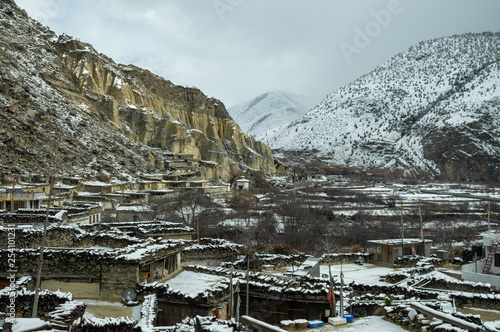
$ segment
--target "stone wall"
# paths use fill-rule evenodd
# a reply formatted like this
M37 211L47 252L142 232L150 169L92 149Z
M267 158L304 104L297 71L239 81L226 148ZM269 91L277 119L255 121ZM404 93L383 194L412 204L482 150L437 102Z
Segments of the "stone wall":
M321 264L324 265L329 264L352 263L356 262L359 258L363 258L365 263L369 263L373 261L374 257L374 253L336 253L331 255L326 254L321 256Z
M352 291L352 295L357 296L362 296L368 294L373 297L383 294L387 297L392 295L397 296L401 295L405 298L426 299L430 299L432 300L437 299L438 293L424 290L415 289L410 287L406 287L394 285L380 285L362 284L353 282L348 285Z
M37 317L44 318L47 313L55 310L55 308L68 301L72 300L72 295L68 293L58 292L43 291L39 293L39 299ZM31 317L34 303L34 292L21 289L16 293L15 304L15 314L24 317ZM3 311L11 304L9 294L5 289L0 292L0 305Z
M489 285L478 283L463 281L456 280L456 281L443 278L433 277L427 279L430 282L425 285L426 288L430 288L448 290L452 290L465 292L469 292L479 294L492 294L492 291Z
M128 290L132 290L136 289L139 278L139 265L135 264L128 264L121 262L101 264L101 295L110 294L108 295L122 296L123 293Z
M181 253L181 261L183 266L200 264L215 267L225 262L232 261L239 256L243 246L225 240L219 239L202 238L198 241L194 242L194 244L183 249Z
M437 291L418 289L412 287L408 287L395 285L368 285L352 282L349 286L352 291L351 295L363 297L368 300L369 298L374 299L378 296L383 295L388 298L392 296L402 299L437 300L442 293ZM449 298L454 299L457 307L473 307L478 308L500 310L500 294L487 294L465 293L450 293Z
M144 330L139 326L138 326L136 321L128 317L111 318L109 317L101 319L94 317L82 317L74 322L72 326L71 331L78 332L93 332L97 331L110 332L141 332Z
M373 316L378 311L382 311L383 309L383 305L382 307L380 303L374 302L354 302L348 306L345 310L347 312L353 315L355 319L356 318L360 318L362 317Z
M129 237L113 231L96 233L94 232L87 232L80 228L73 226L51 225L47 229L46 247L87 248L96 245L114 248L121 248L133 244L140 243L139 239ZM37 248L41 246L43 232L43 228L24 228L15 230L16 236L16 248L21 249ZM0 249L6 249L8 245L8 234L7 229L0 229Z
M413 276L418 275L424 273L428 273L434 271L435 269L433 265L427 265L425 266L412 268L404 271L397 271L389 273L385 276L385 281L389 283L396 283Z
M450 294L450 297L455 300L455 304L459 307L470 307L488 309L496 310L500 310L500 294L470 294L463 293L459 294Z
M259 264L261 268L265 265L271 265L277 268L285 267L286 266L290 266L293 264L297 265L300 264L306 260L308 256L302 253L301 254L286 256L288 255L268 254L257 254L259 260ZM228 262L221 264L221 267L229 268L232 265L238 269L246 270L247 268L246 264L244 264L244 257L240 257L240 258L232 263Z
M423 256L414 255L410 256L402 256L397 257L394 261L394 267L402 268L417 267L424 265L432 265L436 267L442 266L443 262L442 260L436 257L425 257Z
M457 332L464 331L464 329L454 326L449 323L445 323L437 318L430 319L419 313L409 305L404 305L402 304L397 306L385 307L387 317L397 324L410 331L421 331L425 327L426 331L441 332L451 332L455 331ZM466 322L476 324L480 329L482 326L482 321L478 315L466 315L458 312L456 313L449 313L445 314ZM433 310L435 310L444 314L443 307L449 306L449 303L434 302L436 303L425 303L425 306Z
M43 275L45 279L49 279L53 278L60 279L65 281L86 282L98 281L101 273L101 259L109 255L107 253L82 250L69 249L64 251L47 249L44 253ZM39 251L34 249L15 250L16 264L18 274L29 275L33 276L36 275L38 264ZM10 253L6 251L0 251L0 271L8 271L7 261L7 255Z

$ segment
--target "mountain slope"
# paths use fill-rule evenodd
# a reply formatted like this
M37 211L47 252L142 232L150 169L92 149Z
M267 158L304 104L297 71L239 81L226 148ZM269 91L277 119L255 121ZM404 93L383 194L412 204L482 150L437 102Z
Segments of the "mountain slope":
M207 179L229 179L234 169L247 168L271 173L275 172L274 159L268 147L242 132L238 125L233 121L220 101L206 96L198 89L179 86L140 68L118 64L89 45L66 35L59 36L31 18L12 1L3 0L0 4L0 73L1 77L0 94L0 135L1 171L4 176L12 173L27 174L53 172L94 176L99 173L114 176L136 176L142 172L150 172L164 169L164 152L189 153L202 160L201 175Z
M316 108L275 135L264 139L273 149L280 151L314 151L314 157L321 157L337 165L373 168L400 169L413 175L423 171L435 176L453 180L486 179L499 180L500 150L500 66L499 62L500 46L500 33L485 33L459 35L422 42L397 55L381 66L328 96Z
M294 121L300 118L308 111L312 103L305 98L291 92L276 90L264 93L249 101L241 103L228 109L229 113L232 117L241 127L245 132L259 138L267 132Z

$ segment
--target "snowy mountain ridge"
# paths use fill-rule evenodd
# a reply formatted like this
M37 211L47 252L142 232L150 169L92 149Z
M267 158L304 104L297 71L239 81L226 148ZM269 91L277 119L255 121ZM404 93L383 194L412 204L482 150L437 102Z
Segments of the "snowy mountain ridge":
M500 46L500 33L481 33L460 35L425 41L411 47L357 80L339 89L328 96L316 107L303 117L277 132L265 135L262 140L280 153L293 152L307 153L313 151L313 155L336 165L359 167L365 169L398 169L413 175L423 172L433 176L456 180L481 179L499 179L500 151L500 66L499 62Z
M290 123L302 117L310 108L313 104L307 98L288 91L278 90L272 90L259 95L249 101L243 102L228 109L229 114L241 127L247 133L253 135L258 139L264 134L269 131Z

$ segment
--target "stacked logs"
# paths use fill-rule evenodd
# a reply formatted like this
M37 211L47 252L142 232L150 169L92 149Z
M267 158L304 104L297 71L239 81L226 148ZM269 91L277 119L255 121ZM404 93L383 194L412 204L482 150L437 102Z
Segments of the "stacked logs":
M53 311L48 314L48 318L54 331L68 331L73 324L76 319L83 317L86 309L86 304L74 301L69 301L64 303L59 306Z
M105 318L101 319L93 317L83 317L78 319L74 322L72 326L71 331L76 332L142 332L142 328L138 325L136 321L127 317L113 318Z

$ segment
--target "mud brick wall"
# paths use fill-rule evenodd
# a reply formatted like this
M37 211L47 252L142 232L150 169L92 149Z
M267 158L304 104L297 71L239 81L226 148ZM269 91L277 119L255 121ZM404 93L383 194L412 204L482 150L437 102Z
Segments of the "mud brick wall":
M124 262L114 262L110 261L101 263L101 294L119 295L121 296L126 290L135 290L139 281L139 275L140 273L138 264L134 262L130 263Z

